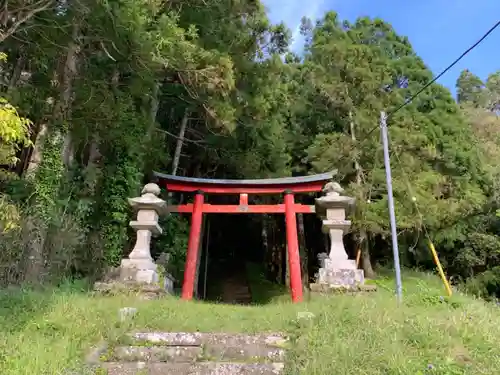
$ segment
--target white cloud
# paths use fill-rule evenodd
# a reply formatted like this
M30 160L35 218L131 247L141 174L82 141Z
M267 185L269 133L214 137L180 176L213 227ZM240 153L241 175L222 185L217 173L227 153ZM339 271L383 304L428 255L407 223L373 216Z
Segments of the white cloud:
M263 2L267 8L269 17L273 23L277 23L283 21L292 31L292 50L301 49L303 39L300 34L300 22L302 17L305 16L313 20L313 21L320 16L328 0L309 0L307 3L302 0L263 0Z

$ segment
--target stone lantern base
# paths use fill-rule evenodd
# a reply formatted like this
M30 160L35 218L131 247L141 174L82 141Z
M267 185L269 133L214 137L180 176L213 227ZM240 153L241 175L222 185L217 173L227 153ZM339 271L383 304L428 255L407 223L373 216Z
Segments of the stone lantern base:
M141 284L143 283L148 284L156 284L159 282L160 276L158 273L157 266L152 260L148 259L144 260L138 259L122 259L121 263L120 272L120 280L125 281L129 281Z
M360 286L364 285L364 271L356 268L356 262L353 260L344 259L334 260L328 257L327 253L323 253L318 256L321 266L317 275L317 282L311 285L311 290L319 288L316 286L320 285L322 289L332 289L353 290L357 290Z
M315 294L325 295L338 294L354 294L362 292L374 292L378 289L376 285L361 285L354 287L347 287L349 288L341 287L335 287L328 284L311 283L310 288L311 292Z
M317 283L321 284L325 284L330 286L334 288L336 287L345 288L355 288L359 286L364 284L364 274L363 270L355 269L330 269L320 268L317 279Z
M170 274L165 273L160 274L157 269L157 265L153 261L149 261L148 264L142 264L134 259L123 259L120 267L111 268L105 275L103 281L94 283L94 291L104 295L127 294L135 294L147 299L156 299L166 295L174 294L174 279Z
M318 273L317 282L323 284L328 284L334 286L348 287L362 285L364 284L364 271L357 268L355 260L347 260L335 261L327 257L323 257L321 261L321 267Z

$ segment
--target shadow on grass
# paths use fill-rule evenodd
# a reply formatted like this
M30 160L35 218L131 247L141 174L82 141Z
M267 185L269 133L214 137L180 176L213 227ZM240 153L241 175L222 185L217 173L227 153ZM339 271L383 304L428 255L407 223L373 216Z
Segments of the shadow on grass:
M278 284L268 280L265 275L265 271L263 267L256 263L246 263L246 276L249 286L252 298L252 303L258 305L262 305L284 301L288 302L290 300L289 293L286 286Z

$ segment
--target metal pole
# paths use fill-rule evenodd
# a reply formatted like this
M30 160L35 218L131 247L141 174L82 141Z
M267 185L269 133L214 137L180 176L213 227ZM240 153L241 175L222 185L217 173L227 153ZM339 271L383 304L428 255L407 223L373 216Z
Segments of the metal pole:
M388 206L390 218L394 264L396 280L396 295L398 303L401 303L402 299L402 288L401 273L397 235L397 231L395 214L393 197L392 184L391 170L389 154L388 137L387 133L386 114L385 112L381 112L380 122L381 134L383 144L384 160L385 167L387 188L388 202Z

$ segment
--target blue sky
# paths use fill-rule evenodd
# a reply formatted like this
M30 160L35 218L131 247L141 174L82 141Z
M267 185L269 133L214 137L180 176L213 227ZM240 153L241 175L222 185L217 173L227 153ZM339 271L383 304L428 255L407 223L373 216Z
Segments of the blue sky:
M479 38L500 19L500 0L349 0L262 0L268 9L269 18L274 22L284 21L294 33L293 50L300 51L302 43L298 30L301 17L306 16L314 19L319 18L326 12L332 10L337 12L341 18L352 21L361 16L378 17L392 24L397 33L408 37L414 48L436 75L445 68ZM484 79L491 73L500 69L500 26L483 43L470 53L437 82L446 86L455 93L455 82L461 70L467 68Z

